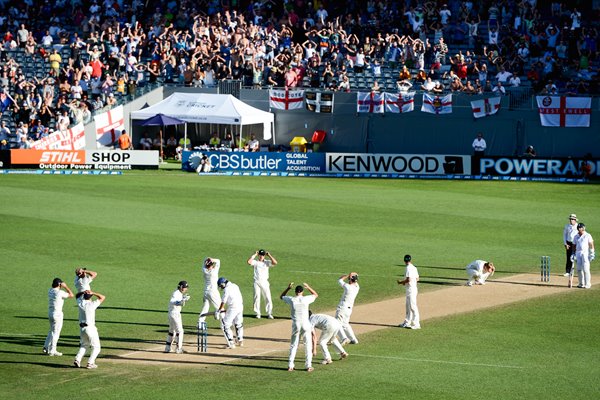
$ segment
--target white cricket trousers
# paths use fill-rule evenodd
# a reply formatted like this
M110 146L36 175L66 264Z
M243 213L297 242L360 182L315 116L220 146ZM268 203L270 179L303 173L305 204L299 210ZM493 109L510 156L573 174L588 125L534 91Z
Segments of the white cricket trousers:
M306 352L305 365L307 369L312 367L312 327L309 321L300 321L292 322L292 329L288 368L295 369L295 358L299 345L300 337L304 335L305 343L305 348Z
M417 297L418 291L417 287L413 288L409 286L406 290L406 317L404 323L409 325L420 326L420 319L419 312L417 304Z
M257 316L261 316L260 304L261 294L265 301L265 310L268 315L272 315L273 304L272 301L270 289L270 284L268 280L261 280L259 281L254 281L253 307L253 310Z
M63 312L59 313L49 314L49 319L50 327L44 346L50 354L56 351L57 343L62 329L63 323Z
M586 288L591 288L591 277L589 256L587 251L585 252L576 252L578 281L579 285L578 286Z
M208 313L211 304L216 311L220 306L221 298L217 289L216 288L211 290L204 292L203 301L203 306L199 316L198 323L205 322L206 316L201 315Z
M356 337L350 324L350 319L352 312L352 307L346 306L338 306L336 310L336 318L340 323L341 327L338 333L338 335L341 341L348 339L355 342L359 342Z
M80 333L80 347L75 359L80 364L88 348L91 348L91 352L88 360L88 364L95 364L95 361L100 352L101 348L98 332L96 326L89 326L81 328Z
M222 320L222 328L225 338L229 347L235 344L234 339L233 333L230 326L234 325L236 329L238 342L242 342L244 338L243 333L243 308L235 309L237 308L228 308L225 313Z
M169 351L171 346L173 342L174 337L177 337L177 349L182 350L184 332L181 315L180 311L172 310L174 311L169 312L168 318L169 320L169 330L166 341L166 351Z
M331 355L328 349L328 344L331 340L331 343L340 354L346 353L344 349L339 341L336 336L341 328L341 324L336 320L334 324L330 324L328 323L322 331L318 340L318 343L322 350L325 360L331 360Z

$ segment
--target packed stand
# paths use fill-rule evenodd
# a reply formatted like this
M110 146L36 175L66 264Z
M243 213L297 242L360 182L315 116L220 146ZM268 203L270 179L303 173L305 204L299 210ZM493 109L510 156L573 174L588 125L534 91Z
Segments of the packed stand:
M0 0L0 28L4 33L1 49L0 110L4 124L0 128L1 146L27 148L32 141L80 122L90 122L95 112L108 109L162 84L211 87L226 79L241 80L246 87L307 87L341 91L365 90L402 92L420 90L438 94L449 93L479 94L488 92L503 95L523 86L530 92L571 95L598 93L598 12L591 9L591 2L568 1L547 3L534 0L468 1L364 1L327 2L299 0L229 1L123 1L51 0L35 2L29 0L19 4ZM586 9L576 8L581 3Z

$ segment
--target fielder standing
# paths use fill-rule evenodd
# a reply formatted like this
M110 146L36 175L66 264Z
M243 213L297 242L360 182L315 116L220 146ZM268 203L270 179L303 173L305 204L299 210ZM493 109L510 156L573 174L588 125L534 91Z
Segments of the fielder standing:
M471 287L474 283L477 285L485 285L485 282L489 276L493 275L495 271L495 267L493 263L482 260L475 260L466 266L466 271L469 277L469 279L466 285Z
M406 292L406 317L404 321L400 326L401 327L411 329L421 329L419 312L417 304L417 293L418 295L417 283L419 279L419 275L416 267L411 263L412 257L408 254L404 256L404 261L406 266L405 277L403 280L397 280L398 284L407 285Z
M575 255L573 243L574 239L578 232L577 227L577 218L576 214L569 214L569 223L566 224L563 230L563 244L565 248L566 252L566 257L565 272L564 276L570 276L572 273L573 263L574 253Z
M97 274L96 272L88 270L80 267L75 270L76 277L74 283L76 291L76 294L91 290L91 286L90 285L92 281L96 278Z
M74 366L79 368L83 357L89 347L91 351L86 368L91 369L97 368L95 361L100 352L101 348L98 331L95 324L95 316L96 310L105 299L104 295L89 290L78 294L79 323L80 327L80 347L75 357ZM92 297L96 297L96 300L91 301Z
M321 363L325 365L332 363L332 358L328 348L328 343L331 343L336 349L341 356L342 359L347 357L348 354L340 343L336 336L341 328L341 324L338 320L331 316L323 314L314 314L309 310L310 321L312 328L312 346L313 356L316 356L317 352L317 342L321 348L323 353L324 359ZM316 334L316 329L321 330L321 335L317 341Z
M169 326L169 331L166 340L166 346L164 352L169 353L174 340L175 338L177 342L176 353L179 354L183 353L183 340L184 332L181 314L181 309L190 298L190 296L186 294L189 288L187 281L179 281L177 288L172 294L169 303L169 310L168 314Z
M223 290L223 293L220 305L215 314L216 319L220 319L222 311L226 313L222 318L222 328L227 344L227 349L234 349L236 346L231 328L232 324L235 326L238 346L243 347L243 298L239 286L223 277L218 279L218 287ZM227 305L227 310L224 309Z
M50 324L50 328L42 351L50 356L62 356L62 353L56 351L58 339L59 339L63 324L63 308L64 300L68 298L73 298L73 293L69 287L59 278L54 278L51 289L48 292L48 316Z
M590 262L595 259L595 249L592 235L586 232L586 227L584 223L578 223L577 227L578 233L575 237L573 242L577 265L577 270L579 283L577 287L587 289L591 288L591 283Z
M265 301L265 310L269 319L273 319L272 312L273 304L270 290L269 275L269 269L277 265L277 261L267 250L260 249L253 254L246 262L254 268L254 287L253 308L257 318L261 318L260 301L261 294ZM269 257L268 261L265 257Z
M338 283L343 289L344 291L336 310L336 319L341 323L341 328L338 333L343 346L349 343L358 344L358 341L350 324L350 319L354 303L360 289L358 282L358 274L355 272L350 272L349 274L343 275L339 278Z
M295 358L298 348L301 335L304 335L305 341L306 353L305 366L308 373L314 370L312 366L312 327L309 318L309 305L313 303L319 295L305 282L302 286L298 285L295 289L295 296L287 296L288 291L293 287L293 281L288 286L282 293L280 297L286 304L290 305L291 310L292 328L291 340L288 364L288 371L294 371L295 365ZM305 287L311 294L307 296L302 295Z
M218 309L221 301L220 295L218 289L217 283L220 267L220 260L215 258L208 257L203 261L202 272L205 284L204 287L203 302L203 306L200 313L198 321L198 326L205 320L211 304L216 311Z

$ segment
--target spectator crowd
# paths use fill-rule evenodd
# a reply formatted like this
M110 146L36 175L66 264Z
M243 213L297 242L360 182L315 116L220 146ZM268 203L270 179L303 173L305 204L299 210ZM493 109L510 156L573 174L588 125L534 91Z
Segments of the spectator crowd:
M2 148L13 147L28 148L33 141L78 123L90 122L93 114L136 96L142 88L171 84L209 88L224 79L241 80L246 87L308 87L347 91L362 89L360 77L367 77L368 89L405 91L417 89L434 93L460 92L467 94L495 93L503 95L515 87L526 86L536 93L572 95L598 93L598 12L589 1L569 0L545 2L537 0L429 0L308 1L304 0L202 0L198 1L178 0L56 0L12 2L0 0L0 28L3 33L0 49L0 141Z

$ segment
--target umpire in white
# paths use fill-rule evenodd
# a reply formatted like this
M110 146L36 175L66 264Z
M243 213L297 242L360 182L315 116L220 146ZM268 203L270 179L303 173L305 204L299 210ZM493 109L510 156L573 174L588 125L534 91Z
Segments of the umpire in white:
M573 260L575 252L573 243L574 239L578 232L577 229L577 222L578 220L576 214L569 214L569 223L566 224L563 230L563 244L566 251L566 257L565 272L564 276L568 276L571 274L573 266Z

